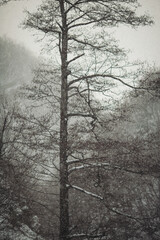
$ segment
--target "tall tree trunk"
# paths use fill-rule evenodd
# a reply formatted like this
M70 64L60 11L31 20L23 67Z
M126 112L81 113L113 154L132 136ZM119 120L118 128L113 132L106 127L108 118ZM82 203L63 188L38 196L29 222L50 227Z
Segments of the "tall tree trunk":
M69 230L69 216L68 197L68 175L67 154L67 119L67 107L68 99L67 78L67 55L68 35L66 19L66 16L64 8L64 1L62 0L60 2L62 21L62 35L61 56L61 103L60 110L61 114L60 127L60 236L60 240L65 240L68 238Z

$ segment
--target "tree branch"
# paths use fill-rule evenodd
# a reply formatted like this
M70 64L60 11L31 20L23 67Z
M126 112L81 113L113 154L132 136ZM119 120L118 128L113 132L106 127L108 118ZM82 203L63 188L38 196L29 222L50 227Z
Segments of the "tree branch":
M77 56L67 62L67 64L70 64L72 62L85 55L84 53L82 54Z
M72 188L79 191L91 196L97 199L102 200L103 200L103 197L100 196L94 193L84 190L84 189L74 185L70 185L67 187Z
M73 80L68 83L68 87L75 83L80 82L78 81L86 80L98 77L107 78L109 78L120 82L124 85L133 89L146 90L150 89L149 88L141 87L136 87L125 82L121 79L110 74L92 74L94 75L89 75L83 76L74 80Z
M114 208L109 207L106 203L105 205L105 201L104 203L105 207L110 211L118 215L120 215L134 220L137 221L143 220L143 219L136 217L133 216L125 213L123 213L120 211ZM87 195L88 195L102 201L105 200L103 197L96 194L88 191L84 189L74 185L69 185L69 187L79 191L86 194Z
M116 169L131 173L136 174L141 174L139 175L145 174L144 172L140 171L136 171L129 169L118 166L114 166L109 164L110 163L95 163L87 164L83 163L85 164L79 166L73 167L68 170L69 173L72 173L74 171L83 169L87 168L102 167L108 167L108 170L111 170ZM76 163L76 161L73 162ZM72 161L71 163L73 163Z
M81 233L79 234L74 234L69 236L70 239L75 238L83 238L92 239L90 238L94 239L94 238L98 239L102 239L102 237L106 237L109 235L107 234L102 233L104 234L89 234Z
M94 118L96 118L95 115L91 114L79 113L70 113L66 116L71 117L77 116L84 117L88 117L96 119Z

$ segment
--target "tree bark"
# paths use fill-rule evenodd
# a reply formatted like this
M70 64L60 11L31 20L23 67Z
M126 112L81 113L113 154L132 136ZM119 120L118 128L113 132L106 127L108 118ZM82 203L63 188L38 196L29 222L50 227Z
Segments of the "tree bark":
M62 19L62 31L61 60L61 101L60 112L61 116L60 123L60 226L59 239L61 240L65 240L68 238L69 230L69 215L68 196L68 174L67 153L67 121L67 105L68 101L67 72L67 53L68 37L68 33L66 19L66 14L64 8L64 1L62 0L60 2L61 13Z

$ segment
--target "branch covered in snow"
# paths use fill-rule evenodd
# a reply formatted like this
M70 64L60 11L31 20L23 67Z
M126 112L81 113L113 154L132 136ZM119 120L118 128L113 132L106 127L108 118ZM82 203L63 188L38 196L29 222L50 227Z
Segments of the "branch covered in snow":
M112 165L109 163L95 163L85 164L85 163L82 165L73 167L69 169L69 173L71 173L76 170L79 170L87 168L100 167L107 167L107 170L111 170L116 169L124 171L131 173L138 174L144 174L144 172L140 171L136 171L129 169L121 167L116 165Z
M84 190L84 189L74 185L69 185L69 187L77 190L91 196L98 199L103 200L103 197L100 196L94 193Z
M69 236L70 239L75 238L85 238L83 237L87 238L91 239L89 238L95 239L93 238L100 239L98 238L103 239L101 238L108 236L104 234L89 234L81 233L79 234L74 234Z

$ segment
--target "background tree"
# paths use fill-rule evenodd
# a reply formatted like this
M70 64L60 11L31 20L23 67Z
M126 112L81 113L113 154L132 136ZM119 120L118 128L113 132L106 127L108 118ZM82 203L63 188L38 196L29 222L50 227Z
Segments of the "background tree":
M29 127L25 121L25 110L23 104L19 104L15 96L18 87L23 81L27 82L31 80L32 74L30 64L35 64L35 58L23 48L7 39L0 39L1 52L0 57L1 74L0 109L0 164L1 168L0 175L0 180L1 206L0 204L1 219L0 238L3 239L7 238L14 239L23 239L28 233L28 239L38 237L36 233L39 233L38 219L33 210L33 201L35 193L33 195L35 185L37 185L37 181L35 171L37 167L32 158L33 154L29 150L28 142L23 142L24 138L24 131L27 135L27 127ZM23 234L21 231L23 228Z
M141 25L145 25L153 23L147 15L137 16L135 12L138 6L137 0L131 1L93 1L84 1L78 0L72 1L60 0L55 2L51 1L47 1L40 6L36 13L28 13L28 17L25 22L25 26L41 31L51 38L51 46L56 47L60 63L59 69L61 77L60 115L60 240L69 238L69 213L68 190L74 188L79 191L81 188L71 186L68 177L68 169L74 158L79 158L79 154L70 155L70 148L68 140L70 118L77 117L88 119L93 123L97 117L92 103L94 96L93 92L101 92L105 93L108 88L108 84L118 81L126 85L130 85L124 82L125 73L118 70L126 68L123 60L122 62L123 52L116 45L114 41L110 39L107 33L107 27L114 27L123 24L135 27ZM85 109L82 107L70 112L70 104L73 100L72 96L75 96L75 94L85 102ZM85 193L86 190L81 191Z
M28 161L27 156L22 154L20 144L19 142L20 138L19 132L16 131L17 125L16 115L17 113L17 109L16 105L12 105L7 97L1 96L0 111L0 176L0 197L1 201L0 208L1 219L0 236L1 239L22 239L28 235L28 239L32 239L38 237L38 224L36 224L35 217L38 223L38 219L31 210L29 199L31 196L31 191L27 191L33 186L33 172L34 166ZM17 149L19 144L19 149ZM32 181L30 179L32 176Z
M159 147L158 148L159 140L155 137L159 132L159 103L158 92L159 87L157 83L159 82L159 73L154 73L146 75L139 85L148 88L148 91L132 91L127 97L121 110L122 111L125 107L126 113L125 111L126 118L121 121L115 122L114 129L112 132L112 141L115 142L114 146L117 150L111 150L112 160L111 169L118 168L116 173L112 171L111 177L108 173L107 186L111 186L109 192L112 193L112 197L108 198L113 204L117 196L120 196L117 202L119 204L119 210L127 211L127 213L138 220L138 224L134 221L131 228L136 234L137 239L141 237L138 232L141 228L142 239L159 239L159 230L158 226L159 218L159 214L157 210L159 200L159 182L158 178L159 166L159 159L157 154ZM116 177L118 182L114 181L112 178ZM134 212L130 213L129 207ZM108 132L104 138L107 139ZM133 231L131 235L133 238ZM130 111L126 110L130 108ZM129 230L130 226L127 230Z

